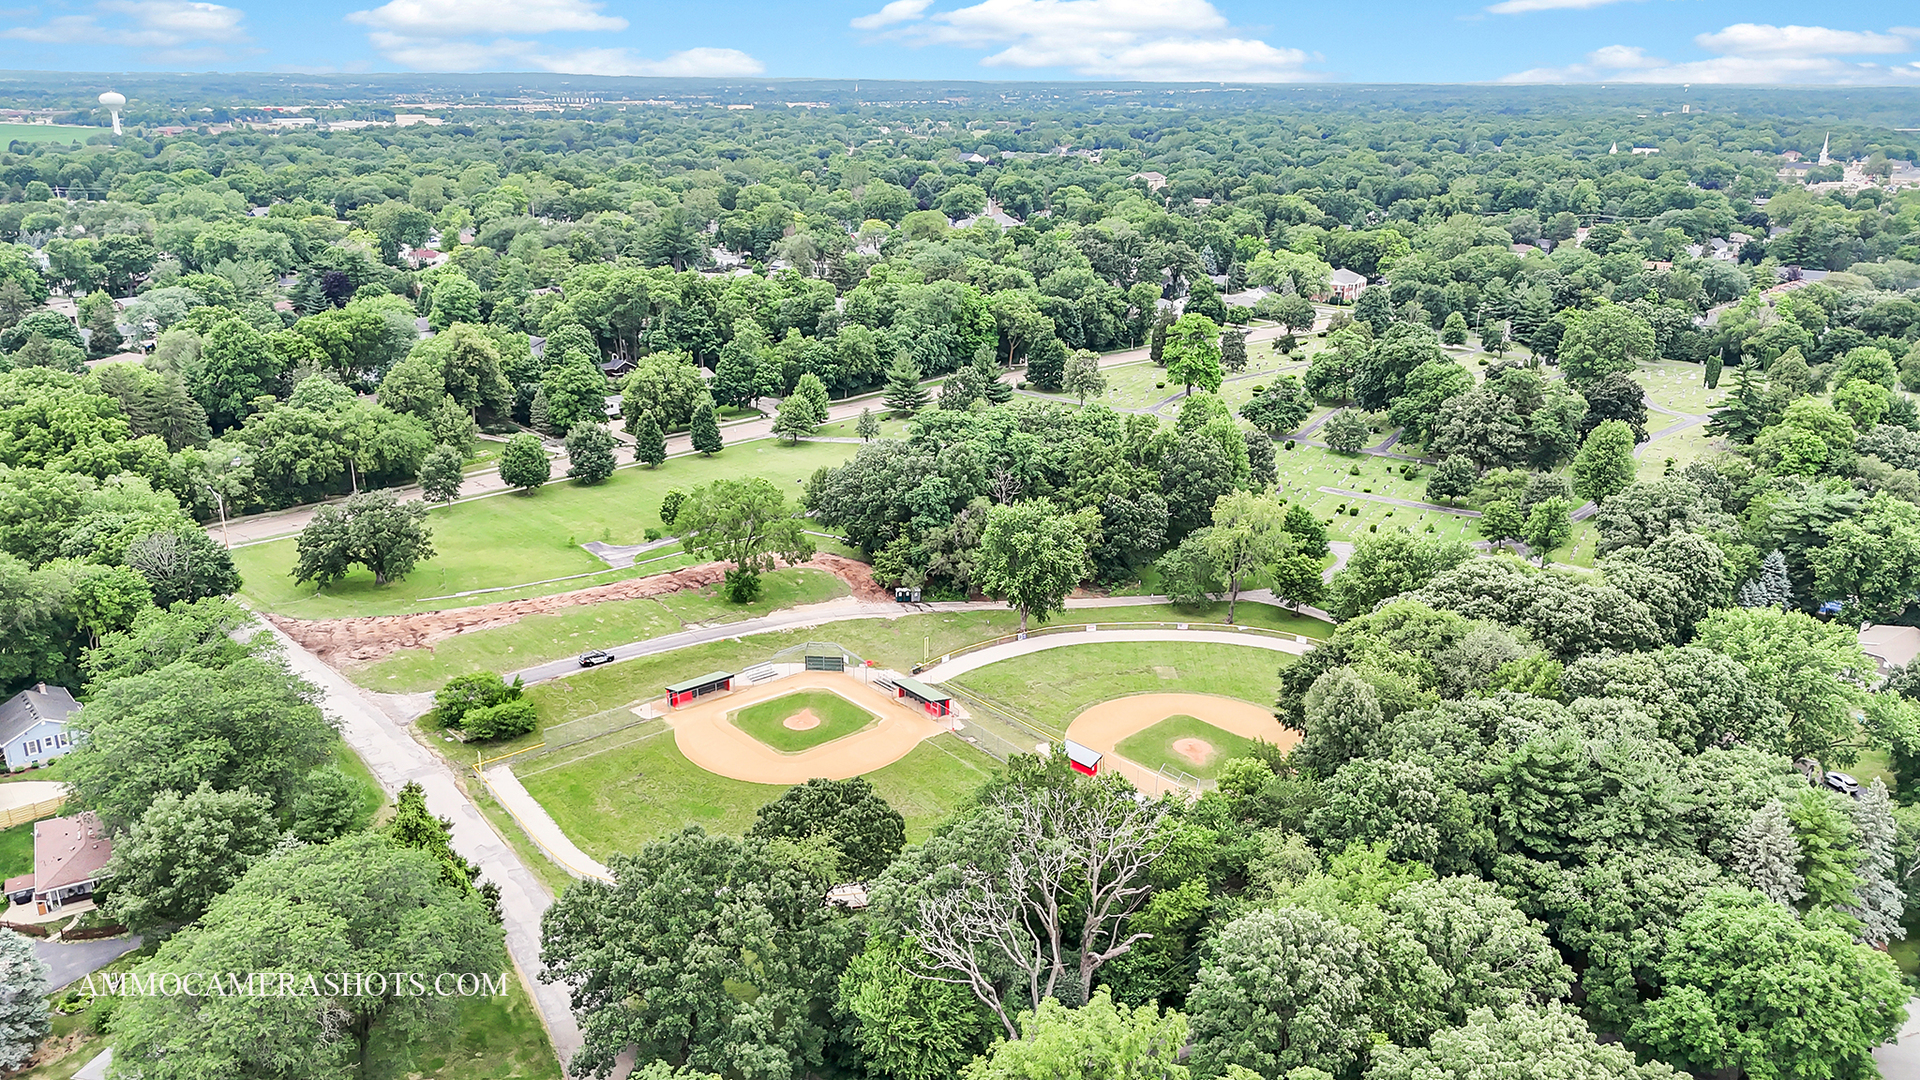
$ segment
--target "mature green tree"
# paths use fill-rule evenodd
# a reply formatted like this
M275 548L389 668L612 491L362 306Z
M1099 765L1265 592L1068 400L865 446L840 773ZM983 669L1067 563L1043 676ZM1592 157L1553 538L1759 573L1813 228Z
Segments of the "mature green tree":
M666 461L666 443L664 434L654 416L649 413L642 416L632 430L635 440L635 460L644 462L651 468L656 468Z
M931 395L921 382L923 375L920 368L909 358L902 356L887 370L887 384L882 403L891 411L897 414L911 414L926 408Z
M345 578L354 566L364 566L374 574L376 585L384 585L407 575L420 562L436 556L427 524L428 509L419 503L401 503L389 492L365 492L349 497L344 503L321 506L296 539L297 562L290 574L298 584L316 580L323 588Z
M1608 304L1594 310L1567 313L1567 329L1558 347L1560 362L1568 380L1577 386L1596 383L1615 372L1632 372L1638 365L1658 358L1653 328L1641 317L1624 306Z
M1063 611L1065 596L1092 574L1088 541L1090 523L1085 516L1066 514L1045 501L1037 500L1007 505L995 505L989 512L981 540L977 581L982 591L1005 600L1020 616L1020 633L1026 633L1030 616L1043 621Z
M1446 358L1422 362L1407 374L1403 392L1389 404L1389 413L1392 423L1403 428L1407 439L1416 442L1424 442L1431 436L1440 417L1441 409L1446 401L1473 388L1475 381L1469 370L1452 360Z
M151 1080L186 1080L204 1076L322 1078L372 1075L375 1038L432 1045L453 1027L461 998L420 991L405 974L415 972L449 979L511 979L498 931L480 901L445 886L431 856L399 847L380 834L362 832L328 844L297 847L257 862L233 889L216 901L197 925L171 938L137 970L142 977L192 976L197 993L126 997L114 1015L116 1061ZM209 973L287 972L301 992L284 996L215 993L208 988ZM339 973L388 973L384 980L340 978Z
M1468 335L1468 328L1463 314L1458 311L1448 313L1441 330L1441 339L1443 344L1454 346L1466 345Z
M1100 367L1099 355L1089 350L1082 349L1073 351L1066 362L1062 379L1062 388L1068 393L1074 395L1083 406L1089 397L1097 398L1105 394L1107 387L1107 380Z
M1268 572L1272 590L1275 596L1292 604L1296 610L1302 605L1317 605L1324 595L1325 585L1319 559L1305 554L1294 553L1283 556L1275 560Z
M856 433L863 442L869 442L881 434L880 420L873 414L870 408L863 408L856 422Z
M1759 608L1736 608L1717 612L1699 623L1695 643L1744 664L1757 687L1785 707L1790 718L1783 750L1791 756L1807 756L1843 764L1853 761L1857 728L1852 715L1863 702L1858 683L1872 667L1859 648L1856 631L1844 625L1822 623L1802 613Z
M656 352L642 358L623 383L622 409L629 433L634 433L642 416L652 415L664 432L688 427L699 405L710 400L706 382L699 369L686 354L679 352Z
M241 319L231 317L212 326L205 335L198 363L187 372L187 386L206 413L216 433L235 427L252 411L251 403L256 397L274 392L276 381L282 376L284 368L261 334Z
M552 465L542 440L532 433L522 432L511 437L502 450L498 465L498 472L502 481L525 494L531 494L551 479Z
M436 817L427 807L424 790L418 782L409 781L395 797L395 813L385 830L387 836L398 846L427 853L438 868L442 883L463 893L476 891L480 869L453 850L451 839L452 820Z
M1581 395L1587 406L1583 423L1583 435L1608 419L1626 423L1631 429L1636 443L1648 441L1646 392L1644 388L1629 372L1615 371L1583 390Z
M1426 491L1428 499L1435 502L1445 501L1450 502L1463 498L1472 493L1479 474L1471 460L1458 454L1445 457L1434 469L1428 480Z
M542 919L543 978L569 986L585 1040L571 1067L581 1075L604 1075L630 1044L643 1060L657 1059L748 1080L780 1080L823 1065L828 1016L844 965L860 948L858 929L820 900L833 883L803 860L781 860L763 840L708 836L697 826L647 846L640 853L610 858L615 884L585 881L570 887Z
M1860 514L1834 523L1827 531L1825 545L1810 552L1819 596L1844 600L1862 617L1870 621L1897 618L1920 590L1920 508L1883 490L1872 497Z
M1523 538L1534 557L1544 566L1549 559L1552 552L1570 541L1573 533L1569 506L1566 500L1556 496L1541 501L1533 506L1527 516Z
M1210 602L1222 587L1219 572L1207 544L1208 528L1202 528L1191 534L1172 549L1161 555L1153 564L1160 581L1162 590L1174 605L1189 607L1200 607Z
M1328 592L1328 609L1337 619L1350 619L1371 611L1380 601L1421 587L1443 571L1459 566L1473 556L1467 545L1434 538L1417 538L1401 529L1363 537L1346 566L1332 578Z
M1224 580L1229 602L1226 623L1233 623L1238 594L1250 580L1264 573L1292 548L1292 536L1284 527L1284 509L1273 496L1237 491L1222 496L1212 508L1212 526L1204 532L1203 543L1213 565Z
M273 849L279 838L271 798L242 789L221 792L204 783L185 797L173 791L162 791L129 830L116 839L108 869L112 884L104 907L108 916L138 931L193 921L245 874L251 863Z
M1257 428L1270 435L1279 435L1295 431L1312 411L1312 399L1296 376L1282 374L1276 376L1273 383L1252 398L1240 411L1240 415Z
M1595 427L1586 437L1572 467L1574 493L1582 499L1597 502L1604 501L1633 483L1637 466L1633 453L1634 444L1632 431L1625 422L1608 419Z
M864 951L850 961L839 982L839 1006L858 1022L849 1037L871 1070L901 1080L946 1080L959 1074L974 1057L986 1048L995 1029L991 1016L962 986L916 978L907 966L919 960L919 948L909 940L875 935L869 938Z
M1384 903L1390 933L1403 932L1419 946L1443 978L1431 982L1432 996L1417 1002L1424 1015L1419 1025L1429 1032L1464 1023L1473 1009L1504 1009L1523 1004L1544 1005L1566 995L1573 975L1538 923L1530 918L1492 884L1472 877L1455 876L1415 883L1390 895Z
M440 444L433 449L422 462L418 478L425 499L436 502L449 503L457 499L464 481L463 458L457 449L445 444Z
M1578 1077L1582 1080L1671 1080L1680 1075L1662 1062L1639 1063L1633 1054L1615 1044L1601 1044L1578 1015L1560 1006L1517 1005L1502 1010L1476 1009L1462 1026L1436 1032L1428 1046L1410 1048L1388 1045L1376 1049L1365 1080L1519 1080L1530 1077Z
M1322 430L1327 446L1336 452L1351 455L1356 454L1369 443L1373 434L1372 429L1360 413L1352 409L1344 409L1334 414L1325 424Z
M351 831L361 816L364 796L362 788L338 768L328 766L311 771L293 802L290 833L304 843L327 843Z
M51 1018L46 996L50 990L48 968L36 955L28 939L10 929L0 929L0 1069L14 1070L25 1065L51 1029Z
M774 435L787 437L795 445L801 438L812 436L825 418L811 397L797 392L781 400L772 429Z
M1325 523L1321 522L1307 506L1301 503L1294 503L1287 508L1283 527L1294 537L1296 551L1317 560L1324 559L1330 550Z
M1071 1010L1052 998L1039 1003L1038 1009L1020 1016L1021 1039L997 1041L989 1053L975 1060L962 1074L966 1080L1029 1080L1036 1077L1083 1080L1127 1074L1148 1075L1166 1080L1185 1080L1189 1069L1180 1062L1188 1032L1187 1018L1172 1010L1163 1015L1152 1002L1130 1010L1124 1005L1116 1005L1104 986L1083 1006Z
M693 489L669 525L681 536L684 550L693 556L729 562L726 590L731 601L747 603L758 595L760 574L773 570L776 558L795 564L811 558L815 548L805 529L805 523L771 480L755 477L743 480L721 480Z
M540 389L547 402L548 425L552 431L562 433L583 422L601 422L606 418L607 379L596 364L584 359L569 358L563 362L550 365L542 375Z
M1277 1080L1298 1067L1316 1068L1344 1076L1364 1061L1376 1022L1369 1009L1368 990L1381 977L1378 961L1357 930L1301 907L1255 910L1224 925L1186 1000L1192 1030L1192 1065L1201 1076L1221 1076L1232 1063L1270 1080Z
M435 278L431 289L432 309L429 315L429 325L436 333L446 331L457 323L476 324L480 322L481 291L469 277L456 270L443 270Z
M710 456L723 448L723 441L718 425L715 407L711 399L700 403L695 409L690 422L690 438L693 449L705 456Z
M74 724L86 737L62 763L79 805L95 810L113 826L131 825L162 791L195 791L204 781L220 792L246 789L271 796L277 808L292 796L302 776L328 758L334 738L330 725L311 700L313 689L289 674L277 659L248 658L213 669L182 661L101 684Z
M844 780L815 779L791 788L778 799L762 806L746 835L751 838L802 840L824 837L839 854L838 871L851 881L870 881L888 866L905 845L904 818L886 802L863 776Z
M1217 392L1223 380L1219 324L1204 315L1193 313L1181 316L1169 329L1164 353L1169 379L1183 384L1190 395L1195 384L1210 392Z
M616 463L615 452L617 443L605 424L590 420L583 420L569 429L565 443L570 464L567 475L589 485L603 482L613 474Z
M1229 329L1222 332L1220 341L1221 351L1221 365L1226 372L1236 374L1245 370L1248 361L1247 348L1247 332L1243 329Z
M1907 993L1891 957L1852 942L1843 930L1801 922L1790 911L1754 892L1720 891L1686 917L1670 939L1658 965L1662 989L1631 1027L1631 1036L1661 1056L1698 1072L1726 1070L1787 1080L1873 1075L1871 1049L1894 1037L1905 1018Z

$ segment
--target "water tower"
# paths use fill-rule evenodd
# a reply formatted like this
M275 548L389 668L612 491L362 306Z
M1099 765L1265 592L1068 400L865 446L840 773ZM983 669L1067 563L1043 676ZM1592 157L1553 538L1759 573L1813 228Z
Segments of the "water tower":
M117 92L109 91L100 94L98 100L100 105L108 109L112 118L113 133L117 136L122 134L120 115L120 111L127 102L125 96Z

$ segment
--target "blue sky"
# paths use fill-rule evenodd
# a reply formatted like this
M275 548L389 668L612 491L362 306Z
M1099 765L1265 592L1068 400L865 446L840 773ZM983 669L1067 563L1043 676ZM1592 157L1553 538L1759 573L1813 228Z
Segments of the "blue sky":
M1317 0L1311 3L1264 0L748 0L660 3L643 0L241 0L45 0L37 5L0 9L10 68L74 70L373 71L532 71L640 75L946 79L1222 81L1786 83L1920 85L1920 4L1884 2L1741 0Z

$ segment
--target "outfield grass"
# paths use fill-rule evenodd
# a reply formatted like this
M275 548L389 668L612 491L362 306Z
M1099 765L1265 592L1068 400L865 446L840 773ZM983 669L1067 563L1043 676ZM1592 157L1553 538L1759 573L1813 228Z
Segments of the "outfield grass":
M520 585L571 575L607 571L607 565L578 545L593 540L621 544L642 543L646 528L662 528L658 508L668 489L688 490L717 479L763 476L797 499L802 481L820 467L841 464L858 449L853 443L802 442L796 446L764 439L729 447L714 457L677 457L658 469L625 468L601 485L586 487L570 481L551 483L529 496L507 494L434 508L428 518L437 554L403 580L380 588L363 568L321 592L314 584L295 585L289 574L297 555L293 538L242 547L232 553L244 580L242 594L258 608L307 619L393 614L456 607L569 590L673 567L669 562L507 592L422 602L472 590Z
M691 763L679 751L667 726L660 724L636 738L625 734L608 738L606 748L582 747L583 757L554 766L535 758L525 765L520 781L569 837L595 858L639 850L645 843L671 834L688 824L699 824L711 832L738 836L750 826L759 807L778 798L788 787L744 782L712 774ZM994 772L993 760L945 736L923 742L899 761L866 776L878 793L905 817L909 842L922 840Z
M798 753L860 731L878 720L873 713L830 691L816 690L793 693L742 708L730 716L732 723L761 742L783 753ZM810 711L818 721L817 727L801 730L788 727L785 721L803 711Z
M33 872L34 866L33 822L28 822L0 831L0 880Z
M656 597L585 605L546 615L529 616L507 627L454 636L429 649L407 649L349 674L359 685L386 693L435 689L452 676L483 670L510 671L577 654L588 649L609 647L677 632L696 624L704 625L756 617L778 609L828 600L848 593L847 585L833 574L811 569L788 569L762 575L763 595L751 604L733 604L719 597L714 589L693 590Z
M1103 642L1062 650L1043 651L995 663L960 676L954 682L966 690L1024 713L1038 726L1061 737L1074 716L1093 704L1136 693L1204 693L1230 697L1265 706L1277 700L1280 668L1295 661L1292 655L1242 646L1171 642Z
M1155 772L1169 766L1201 779L1216 779L1225 763L1232 758L1250 756L1254 747L1254 741L1222 729L1191 716L1177 715L1163 720L1119 742L1115 748L1121 755ZM1215 755L1203 765L1174 750L1176 741L1189 738L1204 741L1212 747Z

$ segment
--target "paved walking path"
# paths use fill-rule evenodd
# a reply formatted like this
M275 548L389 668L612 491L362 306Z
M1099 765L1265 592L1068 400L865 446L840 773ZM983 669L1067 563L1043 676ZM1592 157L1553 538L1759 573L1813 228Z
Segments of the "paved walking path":
M490 792L512 815L532 840L556 863L577 877L588 877L609 882L614 879L606 867L579 848L560 828L541 804L527 793L509 765L503 764L486 770L483 775Z
M1890 1080L1920 1080L1920 997L1914 997L1906 1005L1908 1017L1895 1041L1874 1049L1873 1056L1882 1076Z
M1086 631L1059 632L991 646L930 667L917 676L922 682L939 683L979 668L1011 658L1063 647L1100 643L1127 642L1149 642L1204 643L1251 647L1302 655L1312 646L1307 643L1258 633L1211 630L1100 630L1090 627Z
M321 690L321 708L338 722L341 735L391 796L411 780L421 784L430 813L452 821L452 847L481 866L482 877L499 885L507 949L531 995L563 1068L583 1043L565 986L540 982L540 921L554 897L489 823L457 783L450 765L413 739L346 678L263 620L262 625L280 641L293 671Z
M49 988L57 991L106 966L142 944L142 937L135 935L76 942L54 942L35 938L31 942L34 955L49 967Z

